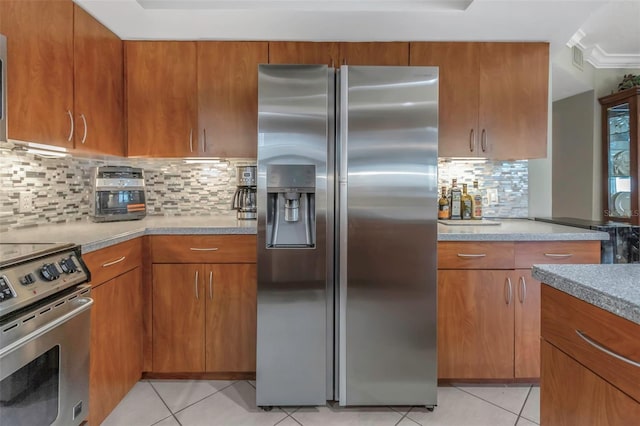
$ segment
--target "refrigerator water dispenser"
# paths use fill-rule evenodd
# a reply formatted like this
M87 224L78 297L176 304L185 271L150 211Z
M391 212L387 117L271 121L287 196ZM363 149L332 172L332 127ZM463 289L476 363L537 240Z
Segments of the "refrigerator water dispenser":
M315 189L316 174L315 165L267 165L267 193L266 244L267 248L315 248L316 235L315 199Z

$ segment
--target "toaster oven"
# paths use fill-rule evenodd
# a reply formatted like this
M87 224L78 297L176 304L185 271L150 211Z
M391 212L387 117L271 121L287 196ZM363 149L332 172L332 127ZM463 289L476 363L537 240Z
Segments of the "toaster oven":
M146 201L143 169L123 166L102 166L92 169L93 184L92 197L92 204L90 214L94 222L101 222L131 220L141 219L146 216Z

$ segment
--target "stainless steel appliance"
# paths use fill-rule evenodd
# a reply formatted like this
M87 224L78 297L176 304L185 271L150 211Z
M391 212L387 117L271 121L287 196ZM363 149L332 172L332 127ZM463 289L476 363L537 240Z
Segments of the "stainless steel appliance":
M7 41L4 35L0 34L0 141L7 141L8 136L7 129L7 77L8 70L7 69Z
M539 221L600 231L605 232L609 234L609 239L601 241L601 263L605 264L624 263L640 263L640 226L631 225L627 223L608 221L595 221L576 218L562 217L552 217L548 218L534 218Z
M10 425L79 425L86 419L88 411L89 379L90 310L93 302L90 298L90 287L84 283L90 281L90 273L81 259L79 246L71 244L0 244L0 283L0 423Z
M144 174L142 169L123 166L100 166L92 169L92 202L90 214L93 221L98 222L132 220L141 219L146 216L146 203Z
M438 69L434 67L384 67L342 66L337 74L326 66L260 65L259 70L258 155L258 275L257 404L267 409L275 405L324 405L327 400L338 400L341 405L424 405L432 409L437 403L436 332L437 151Z
M246 220L244 219L255 220L257 217L256 190L256 165L245 165L241 166L237 166L237 189L234 195L232 205L232 209L237 210L237 219Z

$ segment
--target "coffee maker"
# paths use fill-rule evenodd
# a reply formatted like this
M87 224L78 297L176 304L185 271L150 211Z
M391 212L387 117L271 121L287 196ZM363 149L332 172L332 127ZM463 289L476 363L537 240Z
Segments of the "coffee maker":
M257 169L255 165L237 166L237 189L234 195L232 205L232 209L237 210L237 219L246 220L253 220L257 219L256 186L256 173Z

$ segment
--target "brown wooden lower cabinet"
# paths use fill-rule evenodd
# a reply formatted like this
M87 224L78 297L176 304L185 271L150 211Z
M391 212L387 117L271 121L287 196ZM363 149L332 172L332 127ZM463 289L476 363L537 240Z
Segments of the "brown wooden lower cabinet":
M89 424L93 426L101 423L142 376L142 276L141 267L132 270L93 287L91 293L94 302L91 313L90 383Z
M600 263L600 241L460 242L438 242L438 375L439 379L500 380L537 380L540 376L540 313L541 283L530 276L532 263Z
M438 377L456 379L506 378L513 376L514 322L514 312L512 304L507 303L508 292L507 284L508 272L500 270L440 270L438 278Z
M541 425L568 426L572 425L591 426L624 426L638 424L640 417L640 404L632 398L548 342L542 340L541 353L543 362L541 384Z
M514 303L515 313L514 322L515 326L514 343L514 378L539 378L540 372L540 282L532 277L530 269L516 270L514 286Z
M256 264L153 264L153 373L234 372L255 372L256 339Z

